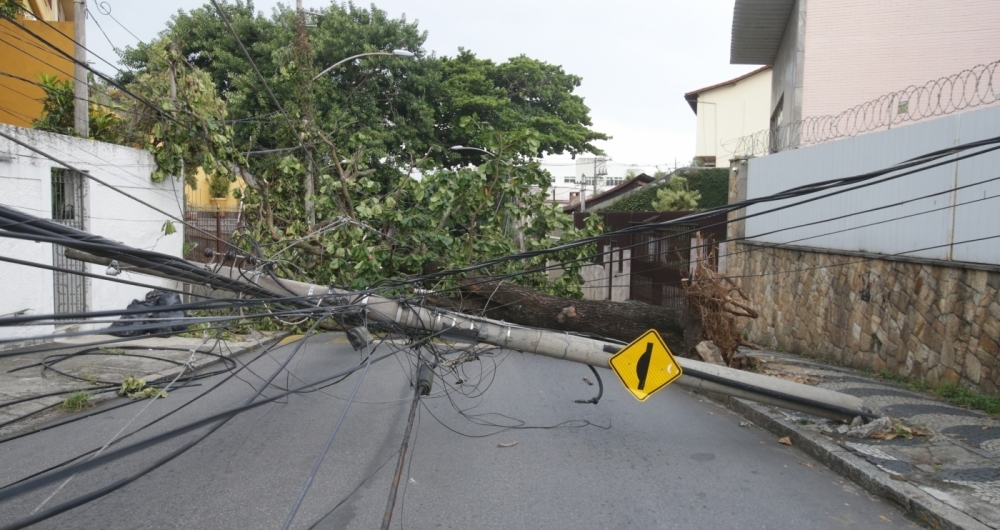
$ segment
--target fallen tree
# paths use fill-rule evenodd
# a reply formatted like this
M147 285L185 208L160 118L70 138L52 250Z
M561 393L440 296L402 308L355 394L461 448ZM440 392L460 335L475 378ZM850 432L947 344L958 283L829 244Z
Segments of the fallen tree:
M201 287L207 287L212 296L228 295L228 291L254 296L282 298L281 292L301 297L321 297L319 307L307 302L310 310L318 309L324 300L333 304L347 303L349 296L357 300L354 304L374 322L387 322L441 333L450 328L476 330L477 341L497 346L605 368L609 367L609 359L618 346L599 340L556 332L536 327L514 328L501 322L368 294L358 298L357 293L289 280L278 281L268 276L258 277L257 284L249 283L246 270L220 265L212 274L204 275L196 283ZM873 414L864 409L859 398L829 390L688 359L678 359L685 375L679 378L677 384L782 407L849 423L857 416L875 418ZM182 282L190 281L183 275L158 269L145 269L152 275ZM84 261L107 265L111 258L80 253ZM91 246L92 242L70 241L65 242L70 247ZM125 265L130 265L143 259L127 259ZM504 288L497 281L496 292ZM73 233L72 227L62 229ZM0 206L0 215L6 210Z
M690 355L695 345L702 340L703 332L699 321L688 309L673 309L634 302L621 302L559 298L508 282L478 278L470 278L462 281L463 304L481 308L489 318L524 325L563 331L589 333L626 342L630 342L650 329L657 329L675 353L686 356Z

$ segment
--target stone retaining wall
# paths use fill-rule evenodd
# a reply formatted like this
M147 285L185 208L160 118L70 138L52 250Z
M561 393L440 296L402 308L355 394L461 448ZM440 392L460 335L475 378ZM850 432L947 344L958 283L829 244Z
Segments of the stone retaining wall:
M828 360L848 366L878 372L885 370L910 378L923 378L933 387L948 382L972 386L991 393L1000 393L1000 298L1000 272L952 267L943 264L877 259L869 257L745 244L738 244L728 257L729 275L739 279L761 316L747 325L748 338L755 343Z

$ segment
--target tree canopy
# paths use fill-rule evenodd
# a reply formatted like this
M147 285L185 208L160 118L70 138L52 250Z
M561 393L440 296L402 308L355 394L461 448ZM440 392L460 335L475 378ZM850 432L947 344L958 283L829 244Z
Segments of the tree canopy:
M193 153L222 169L230 167L243 173L249 185L244 200L250 230L267 258L282 260L290 274L306 273L314 280L364 287L386 277L400 277L473 263L513 252L552 246L549 234L561 230L565 240L581 236L567 217L545 201L550 178L537 162L542 154L602 153L593 143L609 137L592 129L588 108L576 93L582 80L555 65L521 55L499 64L463 49L455 57L438 57L422 49L426 36L413 21L391 18L382 10L332 2L310 18L307 30L295 11L280 4L268 17L256 11L251 1L219 4L252 60L252 65L212 5L176 13L158 39L124 51L125 72L117 80L130 87L160 78L174 53L198 87L210 87L222 107L200 111L220 141ZM520 279L562 294L579 294L578 277L570 273L552 284L537 273ZM386 54L351 60L312 81L324 68L352 55L399 49L415 53L415 60ZM502 266L505 272L524 270L528 264ZM458 144L491 151L450 150ZM145 91L162 95L163 82ZM562 257L568 259L588 250L584 248Z

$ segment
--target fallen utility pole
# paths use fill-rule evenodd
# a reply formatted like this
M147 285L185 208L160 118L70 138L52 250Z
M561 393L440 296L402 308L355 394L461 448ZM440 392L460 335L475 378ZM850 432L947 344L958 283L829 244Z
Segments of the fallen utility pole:
M431 307L418 306L405 301L335 289L329 287L259 275L252 285L246 280L258 274L223 265L211 269L214 274L231 279L235 284L300 297L330 297L330 303L345 297L366 311L370 320L438 332L454 329L472 331L481 343L606 368L611 357L622 346L567 333L528 327ZM838 392L686 358L677 358L684 374L675 382L683 386L741 398L848 423L857 416L872 418L876 416L865 410L859 398ZM78 251L67 254L75 259L106 265L110 260ZM158 277L191 283L158 270L147 269L143 271Z

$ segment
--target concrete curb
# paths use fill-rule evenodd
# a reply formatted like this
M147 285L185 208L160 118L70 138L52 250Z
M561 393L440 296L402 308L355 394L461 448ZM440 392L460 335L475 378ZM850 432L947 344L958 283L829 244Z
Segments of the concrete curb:
M889 474L819 434L802 429L797 425L782 418L773 417L765 406L744 400L711 393L705 394L763 428L778 436L788 436L794 445L808 453L831 469L860 486L868 492L894 502L910 515L932 528L938 530L989 530L993 528L959 510L940 501L919 488L905 481L893 480Z
M193 361L192 366L196 372L202 369L218 363L222 363L223 359L227 359L276 344L288 336L289 332L281 332L260 340L258 344L231 351L219 352L221 357L213 356L204 356L205 358ZM162 381L163 386L172 380L180 371L184 370L185 366L177 366L166 370L141 376L145 381ZM93 405L112 399L120 397L116 390L110 390L91 396L90 401Z

